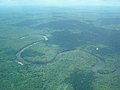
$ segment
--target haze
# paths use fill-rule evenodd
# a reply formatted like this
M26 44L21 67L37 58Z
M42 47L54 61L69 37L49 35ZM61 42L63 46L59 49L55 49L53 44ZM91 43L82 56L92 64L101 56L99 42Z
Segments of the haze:
M87 5L92 6L120 6L120 0L0 0L0 6L15 6L30 5L34 5L37 6L35 5L44 6L89 6Z

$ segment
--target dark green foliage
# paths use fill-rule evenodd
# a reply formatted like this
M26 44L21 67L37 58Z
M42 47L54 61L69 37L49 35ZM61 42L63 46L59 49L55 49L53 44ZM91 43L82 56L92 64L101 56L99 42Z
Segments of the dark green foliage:
M115 52L120 53L120 31L116 30L112 31L108 31L104 29L100 28L102 29L99 28L93 27L94 28L90 30L92 31L83 31L81 33L75 34L69 31L64 30L64 31L55 32L52 34L53 36L54 37L50 38L49 43L53 43L58 45L62 47L62 48L73 49L77 47L82 45L86 45L91 44L89 45L104 44L110 46L112 51L117 51ZM96 32L94 29L96 28ZM87 29L89 30L89 28Z
M59 31L61 32L57 32L53 33L53 37L51 39L50 37L49 44L52 43L56 44L63 48L68 49L73 49L78 46L80 45L79 40L78 42L79 39L76 34L74 34L68 31Z
M108 37L108 42L109 46L113 47L111 48L120 53L120 30L115 30L111 32L109 38Z
M8 55L14 55L16 52L17 51L11 48L2 48L1 50L0 48L0 52L1 52Z
M8 37L6 37L0 36L0 39L8 39Z
M92 53L101 55L102 56L110 56L110 55L115 53L115 51L111 49L107 48L101 48L100 46L99 50L95 50L97 49L94 47L92 48L91 49Z
M97 33L95 33L84 31L80 33L76 34L73 33L69 31L64 30L66 31L53 32L55 33L51 34L54 36L51 38L50 39L48 42L49 43L53 43L58 45L63 48L72 49L74 49L79 46L84 45L88 45L89 44L94 45L100 43L102 43L104 39L102 36L101 34L101 36Z
M1 50L0 48L1 55L5 57L9 57L9 59L15 59L16 57L15 56L16 52L17 51L11 48L2 48Z
M118 17L114 18L104 18L100 19L100 23L104 25L109 25L116 24L120 24L120 18L116 18Z
M32 28L39 29L43 29L47 28L54 29L60 29L64 30L75 29L80 29L91 28L91 25L87 24L84 23L76 20L62 20L58 21L54 21L43 24L38 25Z
M14 26L25 27L30 27L32 25L37 24L37 21L35 20L25 20L23 21L22 21L18 23L13 24Z
M66 80L67 83L71 85L73 85L71 86L75 89L73 90L93 90L92 83L94 81L95 77L94 78L94 73L89 71L90 72L86 72L82 70L76 69L75 69L71 75L70 73L70 75Z

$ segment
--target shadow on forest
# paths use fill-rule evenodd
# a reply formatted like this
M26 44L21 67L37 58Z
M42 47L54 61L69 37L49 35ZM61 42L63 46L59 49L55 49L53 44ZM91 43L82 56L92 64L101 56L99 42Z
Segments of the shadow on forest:
M77 69L76 68L72 74L71 73L69 77L65 79L65 82L70 85L72 85L70 86L74 89L72 90L93 90L92 83L94 80L95 79L94 74L93 72L87 72Z
M104 18L97 20L100 21L101 24L104 25L109 25L116 24L120 24L120 18Z
M54 44L58 45L62 48L66 49L70 50L68 49L73 49L81 44L79 43L78 39L79 39L76 34L74 34L68 31L60 31L58 32L54 32L52 37L49 39L48 43L50 44Z
M62 48L70 50L71 49L75 49L75 48L80 46L83 45L93 44L102 43L104 39L101 34L100 36L98 33L94 33L85 31L83 31L80 33L73 33L69 31L63 30L65 31L61 31L55 32L53 33L51 38L49 39L48 43L50 44L54 44L58 45Z
M88 44L86 45L91 44L93 45L98 44L103 44L103 43L109 46L114 50L119 53L120 53L120 30L107 30L103 28L97 27L93 26L95 25L85 23L77 20L65 20L53 21L41 24L38 24L36 20L32 19L34 20L25 20L19 23L16 23L15 25L23 27L21 26L31 26L31 28L38 29L38 30L43 29L49 28L50 29L58 29L63 30L65 31L55 32L53 33L53 37L52 37L50 42L58 45L65 48L67 47L68 49L72 49L77 47L78 46ZM81 31L81 33L79 34L74 34L71 32L67 30L71 30L69 29L75 30L73 29L77 29ZM106 23L110 22L111 23L112 21L116 22L116 20L118 24L119 20L115 19L106 19L102 21L104 22L108 22ZM36 25L37 24L39 25Z
M53 21L41 24L38 24L36 20L25 20L21 22L16 24L18 26L31 26L31 28L37 29L39 30L49 28L51 30L58 29L63 31L60 31L52 33L52 37L49 39L48 43L56 44L63 48L68 49L74 49L79 46L84 45L91 45L104 44L108 46L110 46L110 47L112 50L118 52L116 53L120 53L120 30L108 30L103 28L97 27L93 26L95 25L85 23L77 20L63 20ZM81 31L81 33L76 33L76 34L69 31L70 30L75 30L73 29L77 30L76 29ZM108 21L115 21L118 19L107 19L104 21L103 22L107 21L106 22L108 23Z
M36 25L36 26L32 28L39 29L45 29L47 28L54 29L66 30L73 29L79 29L77 28L82 29L91 28L91 26L92 25L88 24L75 20L61 20L57 21L53 21L43 24Z

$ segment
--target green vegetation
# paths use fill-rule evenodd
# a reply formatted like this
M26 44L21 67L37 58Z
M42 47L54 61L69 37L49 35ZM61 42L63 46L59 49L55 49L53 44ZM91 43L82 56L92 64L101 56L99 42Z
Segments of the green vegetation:
M50 46L43 44L40 43L40 44L34 46L27 50L22 53L22 57L26 60L32 62L38 62L36 63L40 62L44 62L51 61L55 56L58 52L59 48L55 45L48 45Z
M114 12L108 13L101 10L99 14L96 10L90 12L82 10L74 9L70 12L69 10L57 9L56 8L52 9L46 9L41 11L33 8L33 12L28 9L28 11L23 11L19 12L15 10L14 12L4 11L6 12L0 12L0 90L120 90L120 73L119 69L120 65L120 33L119 26L120 28L119 19L113 18L115 17L120 18L119 14ZM47 36L48 40L45 40L43 36ZM21 53L17 58L17 53ZM105 65L100 65L100 61ZM97 66L96 70L92 69ZM107 24L102 25L103 22ZM23 62L28 62L27 64Z

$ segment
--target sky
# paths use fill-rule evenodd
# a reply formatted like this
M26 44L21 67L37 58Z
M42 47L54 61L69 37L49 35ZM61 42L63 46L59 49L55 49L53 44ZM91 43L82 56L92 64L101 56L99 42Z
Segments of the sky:
M120 0L0 0L0 5L14 6L15 4L15 6L28 5L32 5L47 6L88 6L86 5L91 6L120 6Z

